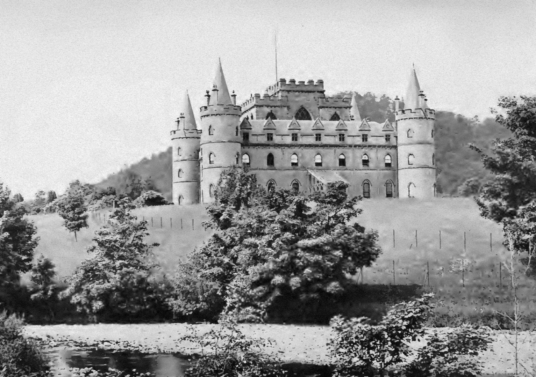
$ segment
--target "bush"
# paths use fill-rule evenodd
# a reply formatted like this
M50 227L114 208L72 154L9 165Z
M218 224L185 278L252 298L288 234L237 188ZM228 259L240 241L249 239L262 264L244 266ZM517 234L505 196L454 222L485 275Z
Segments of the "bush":
M473 358L486 349L491 340L486 329L463 325L446 334L434 332L430 335L425 335L424 326L434 307L431 301L434 294L425 294L420 299L395 305L379 323L373 327L365 317L348 319L338 316L334 317L331 323L333 334L329 344L336 377L365 376L383 375L394 372L407 376L477 376L481 370L481 365ZM426 345L416 351L409 346L409 341L426 340Z
M21 328L23 321L13 315L8 316L5 312L0 313L0 377L36 377L47 376L49 369L47 361L40 351L36 344L24 338L22 334Z

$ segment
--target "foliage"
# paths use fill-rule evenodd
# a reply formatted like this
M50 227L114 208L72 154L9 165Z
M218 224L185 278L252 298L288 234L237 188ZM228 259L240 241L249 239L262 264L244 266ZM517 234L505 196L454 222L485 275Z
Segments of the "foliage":
M23 337L21 327L24 322L13 315L9 316L4 312L0 314L0 377L39 377L48 375L48 364L45 358L41 353L37 345Z
M70 297L71 302L76 305L79 311L109 319L110 318L130 319L141 315L146 316L159 308L163 293L161 288L152 278L152 270L157 267L152 260L152 249L159 244L148 244L143 240L148 234L146 221L139 221L129 212L135 207L127 197L118 202L118 206L110 214L108 223L95 232L94 243L86 250L94 256L83 262L69 279L69 288L63 293L63 297Z
M24 200L23 196L19 193L15 193L17 194L14 194L12 200L16 203L20 203L24 201Z
M10 197L10 192L0 181L0 286L19 282L19 275L30 270L34 251L37 246L39 240L36 236L37 231L35 226L24 217L26 213L24 207L18 206Z
M366 230L357 223L349 224L362 211L355 208L358 198L347 199L346 189L347 185L341 182L328 185L326 192L318 192L308 196L288 190L265 191L256 184L255 176L234 169L222 174L215 197L216 201L208 207L210 220L204 225L216 231L204 246L194 252L189 262L196 268L200 277L219 289L219 293L226 301L225 314L235 313L244 321L259 321L266 317L267 309L279 299L291 297L306 302L319 302L324 298L341 295L353 274L361 267L370 265L381 252L377 244L378 233Z
M218 326L203 334L198 334L195 328L191 328L191 335L184 336L179 340L194 343L197 349L201 349L201 356L193 360L193 365L185 371L185 377L211 377L215 376L228 377L272 377L285 376L286 372L280 369L277 360L270 359L262 353L263 348L271 344L270 340L253 339L244 335L234 320L228 319L221 322Z
M468 179L458 188L458 195L466 197L476 195L479 193L482 183L481 179L476 177L472 177Z
M71 377L154 377L155 375L149 372L138 372L134 370L130 371L122 371L112 368L105 372L96 370L90 367L85 368L70 368L69 371Z
M56 285L54 281L55 271L55 266L50 259L46 258L42 255L34 262L32 269L30 279L32 284L31 291L31 300L40 302L46 306L51 316L54 317L54 313L52 308L54 303L57 302L57 298Z
M481 365L471 357L486 349L491 340L485 330L464 325L445 336L436 331L427 340L423 327L434 306L431 302L434 294L425 294L420 299L395 305L377 325L370 325L368 319L363 317L348 319L338 316L332 318L331 327L333 331L329 346L335 371L334 376L338 377L362 375L367 376L384 375L392 371L404 372L406 376L451 376L457 371L464 371L463 377L478 375ZM426 345L416 351L410 346L408 342L426 339Z
M51 203L58 198L56 192L51 190L52 191L48 191L47 196L46 202L47 204Z
M138 207L153 206L167 205L169 204L166 200L163 195L159 193L152 190L144 191L134 202Z
M64 225L69 232L73 232L76 238L76 233L83 228L88 227L87 220L88 215L86 214L87 208L85 204L85 192L84 188L79 181L73 181L70 185L67 191L60 199L57 204L58 213L64 220Z

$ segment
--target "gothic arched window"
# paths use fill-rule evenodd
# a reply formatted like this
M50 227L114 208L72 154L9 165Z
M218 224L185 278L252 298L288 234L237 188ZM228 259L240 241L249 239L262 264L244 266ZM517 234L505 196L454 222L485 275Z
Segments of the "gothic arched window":
M276 188L276 183L273 179L269 181L268 180L267 187L268 192L274 192Z
M298 120L312 120L312 118L309 112L302 106L297 111L295 115L295 119Z
M295 180L291 183L291 187L294 192L299 192L300 188L300 184L299 181Z
M213 135L213 128L210 124L209 128L209 132L208 130L209 135Z
M239 163L240 156L238 152L237 152L235 156L235 165L238 165Z
M410 182L408 185L408 196L409 198L413 198L414 190L416 187L414 183Z
M239 136L239 130L237 126L235 129L235 136Z
M209 156L209 164L214 164L215 159L215 155L212 153L210 153Z
M371 186L370 182L367 180L366 179L363 183L363 197L366 198L370 198L371 196L371 189L370 191Z
M250 158L248 154L243 154L242 158L242 162L243 166L250 166Z
M291 166L298 166L298 158L297 154L294 153L291 157Z
M407 138L413 138L414 132L412 129L408 129L407 134Z
M344 154L340 154L338 159L339 163L339 166L344 167L346 166L346 159Z
M385 167L390 167L388 168L392 167L392 159L390 155L388 155L390 154L386 155L384 159Z
M181 195L179 195L177 202L178 205L182 205L184 200L183 196Z
M329 120L332 121L336 121L340 120L340 117L338 113L336 111L331 117Z
M180 156L181 154L181 149L179 146L177 149L177 155Z
M435 165L435 154L433 154L432 157L432 165Z
M268 119L277 120L277 118L273 112L272 111L268 112L268 113L265 118L266 120Z
M315 166L317 167L321 167L322 165L322 156L319 154L318 153L315 157Z
M274 166L274 157L272 153L269 153L267 157L267 165L270 166Z
M408 165L413 165L413 164L415 157L413 154L409 154L408 157Z
M179 169L178 172L178 177L181 178L182 178L183 174L183 173L182 169Z
M393 196L393 182L391 181L387 181L386 184L386 197L388 198L392 198Z
M362 157L362 166L365 167L369 167L369 158L367 154L364 154Z
M214 194L215 188L213 184L210 184L209 189L209 195L212 199L214 196Z

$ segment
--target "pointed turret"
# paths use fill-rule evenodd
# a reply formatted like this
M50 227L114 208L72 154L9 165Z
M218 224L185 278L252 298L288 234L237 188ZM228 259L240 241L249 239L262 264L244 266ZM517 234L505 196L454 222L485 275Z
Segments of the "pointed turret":
M420 97L421 91L418 79L416 73L415 69L413 68L408 86L404 103L404 109L414 109L421 108Z
M357 104L356 94L354 92L353 94L351 104L351 115L353 119L352 120L360 122L362 121L359 110Z
M180 127L184 130L197 130L196 122L189 96L188 91L185 91L181 108L180 109L181 116L180 121Z
M213 88L217 90L215 92L210 98L210 105L226 105L233 104L229 92L221 64L221 60L219 60L217 66L216 73L213 85Z

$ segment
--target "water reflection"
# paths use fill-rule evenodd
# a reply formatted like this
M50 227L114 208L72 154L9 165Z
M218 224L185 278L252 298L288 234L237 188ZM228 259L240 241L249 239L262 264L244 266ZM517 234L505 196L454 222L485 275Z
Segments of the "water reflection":
M186 356L175 354L168 354L152 355L135 352L114 352L105 350L85 349L71 349L63 347L51 349L46 352L50 358L53 366L54 375L58 377L71 377L70 368L80 368L91 367L100 371L106 371L111 368L123 371L153 372L157 377L180 377L184 376L184 372L190 364Z

